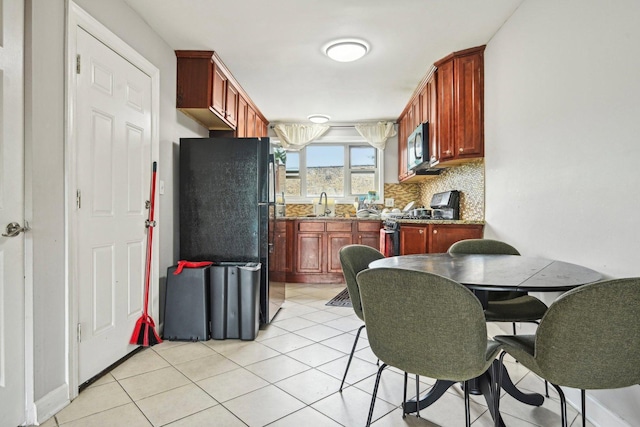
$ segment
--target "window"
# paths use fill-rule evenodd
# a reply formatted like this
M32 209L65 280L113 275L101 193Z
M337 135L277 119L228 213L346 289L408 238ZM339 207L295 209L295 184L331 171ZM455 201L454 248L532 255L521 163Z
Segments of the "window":
M352 143L335 143L328 142L310 144L300 151L288 151L286 158L286 177L285 192L286 200L290 203L307 203L316 198L323 192L340 203L352 203L355 197L367 195L372 190L382 197L382 188L381 167L382 151L362 142Z

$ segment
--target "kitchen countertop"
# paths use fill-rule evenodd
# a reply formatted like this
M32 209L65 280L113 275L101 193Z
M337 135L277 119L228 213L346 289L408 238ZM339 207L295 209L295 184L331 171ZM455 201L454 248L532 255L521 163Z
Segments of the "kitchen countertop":
M414 224L418 225L423 224L455 224L460 225L464 224L475 225L484 225L486 221L480 220L448 220L426 219L400 219L395 220L401 224ZM343 221L347 220L370 221L383 221L378 218L359 218L354 216L348 217L323 217L301 216L299 217L284 217L285 220L297 220L312 221L316 220L327 221Z

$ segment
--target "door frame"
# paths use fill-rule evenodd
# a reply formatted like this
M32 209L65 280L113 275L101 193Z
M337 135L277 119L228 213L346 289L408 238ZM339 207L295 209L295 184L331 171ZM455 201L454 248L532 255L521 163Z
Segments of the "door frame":
M76 161L77 142L76 107L77 100L76 87L76 41L77 28L80 27L102 42L146 74L151 77L151 160L158 162L159 156L160 73L158 68L106 27L73 2L69 0L69 6L67 10L66 41L66 61L65 126L65 213L66 283L67 305L66 319L67 341L67 379L69 387L69 398L73 400L78 394L79 383L78 332L76 327L79 317L79 288L77 274L77 222L75 192L77 185L77 178L74 166ZM159 312L159 227L155 227L152 245L152 264L150 282L150 310L157 316ZM156 221L160 221L161 215L156 203L155 211ZM159 164L158 173L162 170Z

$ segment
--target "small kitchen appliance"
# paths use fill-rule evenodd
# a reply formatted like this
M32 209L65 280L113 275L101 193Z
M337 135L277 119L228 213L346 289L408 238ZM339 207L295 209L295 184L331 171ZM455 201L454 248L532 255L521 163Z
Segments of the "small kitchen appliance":
M430 204L431 210L431 219L452 220L459 220L459 200L460 192L457 190L451 190L445 192L435 193L432 197Z

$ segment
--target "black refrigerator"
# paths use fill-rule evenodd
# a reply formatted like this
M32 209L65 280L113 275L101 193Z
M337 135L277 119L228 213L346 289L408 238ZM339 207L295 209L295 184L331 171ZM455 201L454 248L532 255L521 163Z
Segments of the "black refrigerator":
M180 259L192 261L212 261L216 263L261 263L260 298L260 323L270 323L284 301L285 293L285 270L279 267L285 264L280 258L286 255L286 248L281 247L287 240L280 238L284 227L277 224L285 219L276 216L282 210L276 209L276 193L280 194L281 189L273 154L268 138L180 138L179 179L179 209ZM275 238L277 226L279 238Z

